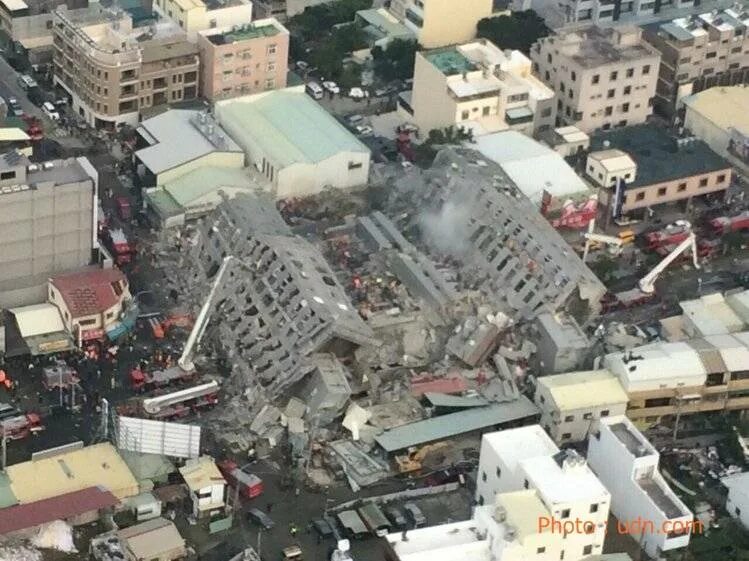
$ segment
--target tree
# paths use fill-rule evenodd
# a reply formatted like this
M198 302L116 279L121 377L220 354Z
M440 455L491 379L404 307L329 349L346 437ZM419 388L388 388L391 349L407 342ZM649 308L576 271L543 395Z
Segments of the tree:
M427 143L434 145L453 144L460 144L465 141L472 142L474 137L471 129L460 127L449 126L443 129L434 129L429 131L428 136Z
M617 262L609 256L603 255L596 260L590 263L589 262L589 267L593 272L604 284L608 284L614 278L614 274L618 268Z
M334 2L320 4L306 8L302 13L291 18L287 26L292 33L300 36L302 42L315 41L327 36L335 25L354 21L357 11L371 8L373 0L338 0Z
M374 71L379 77L385 81L390 81L398 79L404 80L413 77L415 57L418 46L416 42L411 40L393 39L384 49L379 46L373 47L371 51L374 65Z
M526 54L530 53L531 46L539 39L547 36L550 32L543 19L531 10L514 12L510 15L504 15L492 18L486 18L479 21L477 28L478 36L489 40L502 49L518 50Z

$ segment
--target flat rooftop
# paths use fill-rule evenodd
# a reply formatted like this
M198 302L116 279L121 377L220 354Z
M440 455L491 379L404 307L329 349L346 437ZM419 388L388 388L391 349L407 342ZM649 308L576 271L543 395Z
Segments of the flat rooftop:
M641 39L634 41L623 41L620 45L617 39L617 33L624 33L632 35L638 33L637 29L629 28L605 29L593 26L566 33L558 37L544 40L551 40L554 45L558 45L561 51L583 67L588 68L594 68L610 64L658 57L659 53Z
M675 137L666 129L656 125L645 124L599 133L591 138L591 152L607 148L603 143L609 141L608 148L619 149L630 155L637 165L636 179L627 185L627 189L649 186L722 170L731 169L731 164L712 150L705 142L695 139L684 142L679 146Z
M455 47L448 47L424 52L421 54L433 65L445 75L455 75L478 70L478 67L465 56Z
M196 45L185 40L174 38L170 40L166 39L157 39L146 41L141 43L142 49L142 62L147 63L179 57L192 56L197 56L198 50Z
M648 456L654 454L655 450L648 443L644 442L634 434L626 423L622 422L608 425L612 432L634 457L638 458Z
M638 484L658 508L665 514L667 518L672 519L681 517L689 513L682 509L680 505L675 501L673 497L654 480L649 478L639 479Z
M722 129L734 128L743 134L749 136L749 85L738 85L730 87L715 87L686 97L682 100L689 109L698 113Z
M255 22L248 24L234 27L227 31L211 34L206 34L210 42L216 45L222 45L268 37L272 37L280 34L285 30L278 25L271 22L261 23Z
M594 371L581 371L540 377L538 381L539 385L546 387L557 405L561 411L579 409L607 404L627 403L628 397L617 377L607 370L596 370Z

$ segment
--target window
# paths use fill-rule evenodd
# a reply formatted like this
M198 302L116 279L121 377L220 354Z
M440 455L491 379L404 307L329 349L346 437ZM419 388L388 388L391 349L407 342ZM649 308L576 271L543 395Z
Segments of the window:
M564 557L565 553L563 549L560 554L560 561L563 561L564 559Z
M484 504L484 500L483 496L479 496L478 503L479 505L483 505Z
M527 489L529 488L529 483L527 479L525 479L524 482L524 488Z
M541 111L541 117L542 117L546 118L551 116L552 112L552 109L547 107Z
M610 81L615 81L618 77L618 72L616 71L612 71L610 74Z
M617 123L617 127L626 127L627 125L627 120L622 120Z
M467 120L469 117L469 111L465 110L461 112L461 117L463 120Z
M681 182L683 183L678 184L678 192L682 192L686 191L687 187L687 185L685 182Z
M574 420L574 415L567 415L569 416L565 416L564 421L565 422L573 422Z
M276 53L276 45L274 44L267 46L267 53L268 55L272 55Z
M541 554L545 553L546 549L545 547L538 547L537 550L537 554Z
M622 106L622 112L626 113L629 111L630 105L629 103L623 103Z
M630 95L631 93L631 86L625 86L623 90L623 95Z
M605 106L604 114L605 116L609 116L612 115L613 110L613 106L607 106L606 108Z
M484 116L488 116L490 112L490 107L488 106L482 108L482 115Z
M565 93L566 91L566 84L565 86L564 82L560 82L559 88L562 93Z
M359 169L363 167L363 163L361 162L349 162L348 165L348 169L351 170L355 169Z
M644 192L638 192L636 196L636 201L640 201L644 200L645 194Z
M600 417L605 417L609 416L610 412L609 410L602 410L600 413Z
M561 435L562 439L563 440L567 440L571 438L571 433L564 433Z
M615 89L609 89L607 92L607 98L609 98L610 99L615 97Z
M496 477L499 478L501 477L501 471L500 467L496 467Z
M550 63L552 62L552 56L551 54L547 54L547 62Z
M583 419L585 420L589 420L592 419L592 413L586 413L583 415Z
M485 482L487 481L487 476L486 472L482 472L482 481Z
M719 184L720 184L724 183L726 179L726 175L724 174L720 174L722 175L718 175L716 182Z
M590 555L592 552L592 545L585 545L583 549L583 555Z
M707 59L711 59L716 57L718 53L714 52L708 52L710 53L706 53L705 58Z
M706 187L708 184L708 178L701 178L699 182L699 187Z
M657 193L659 197L665 196L667 192L667 188L665 187L659 187Z
M600 76L598 75L593 75L592 78L591 83L595 85L596 84L598 84L600 80Z
M630 68L626 70L626 77L629 78L633 77L634 75L634 68Z
M88 319L84 320L80 320L78 323L81 327L86 326L95 325L97 321L96 319Z
M570 517L570 509L563 509L561 512L561 519L565 519Z
M735 510L735 512L736 516L740 516L741 515L741 511L740 508L736 507Z
M576 74L573 70L573 72L571 72L571 79L573 82L576 81Z
M650 72L650 65L644 65L642 69L642 74L644 75L648 75Z
M16 173L13 169L13 171L10 171L0 172L0 180L6 180L13 179L16 177Z
M594 513L598 512L599 506L597 503L593 503L595 504L591 504L590 507L589 511L590 513Z

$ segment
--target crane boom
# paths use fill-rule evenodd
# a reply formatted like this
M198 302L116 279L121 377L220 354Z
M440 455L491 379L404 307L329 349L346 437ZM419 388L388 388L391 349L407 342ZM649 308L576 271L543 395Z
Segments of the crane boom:
M590 250L591 242L599 242L608 244L620 249L624 245L624 241L621 238L617 237L594 233L595 223L595 219L592 219L589 223L587 232L582 235L586 239L582 259L585 264Z
M234 255L229 255L224 258L220 267L216 275L210 291L200 311L193 328L190 333L182 353L177 363L180 368L186 371L190 372L194 370L194 365L192 360L194 348L201 340L206 329L213 307L215 297L224 275L231 261L235 259Z
M655 289L654 283L663 271L669 265L686 250L691 248L692 252L692 258L695 269L700 269L697 252L696 235L691 231L687 238L677 245L672 252L665 257L656 267L640 280L638 284L639 288L643 293L652 294Z

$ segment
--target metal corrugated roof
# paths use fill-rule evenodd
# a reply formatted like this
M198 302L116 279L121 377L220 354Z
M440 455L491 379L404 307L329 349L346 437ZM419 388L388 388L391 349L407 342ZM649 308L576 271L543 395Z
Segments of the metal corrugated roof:
M423 395L433 406L440 407L449 407L464 408L479 407L489 405L489 402L485 399L481 397L470 397L458 396L440 393L428 392Z
M52 333L65 332L66 329L64 325L58 308L52 304L47 303L11 309L9 310L14 316L21 335L24 338Z
M370 153L369 149L315 101L304 92L275 91L267 93L220 103L215 107L222 126L247 150L248 146L258 146L276 165L287 166L296 163L318 163L343 152Z
M386 431L375 438L376 442L387 452L393 452L413 446L436 441L538 415L539 411L537 407L524 396L520 396L516 401L490 405L486 407L477 407L454 413L435 417L400 426Z

